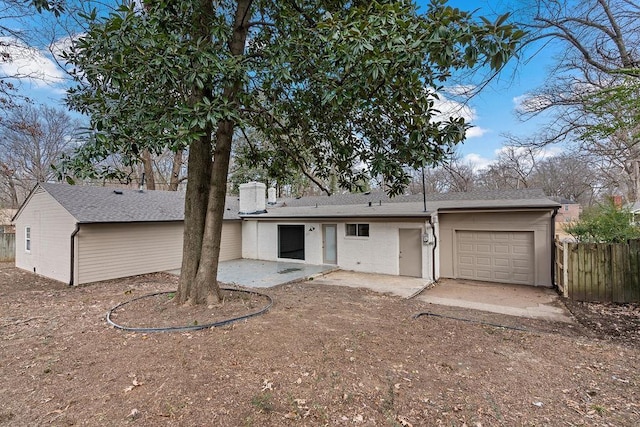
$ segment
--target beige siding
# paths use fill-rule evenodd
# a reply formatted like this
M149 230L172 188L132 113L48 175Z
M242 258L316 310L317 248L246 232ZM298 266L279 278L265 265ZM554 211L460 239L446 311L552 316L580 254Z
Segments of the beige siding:
M519 232L529 232L533 234L533 246L527 256L531 258L530 263L533 268L533 278L525 281L537 286L552 286L551 277L551 212L529 211L519 212L479 212L457 213L442 213L438 214L439 228L439 244L440 276L450 278L460 278L466 275L460 271L458 251L457 246L458 236L465 232L473 231L484 232L515 233L516 237L523 234Z
M221 244L221 249L219 261L224 261L242 258L242 221L230 221L223 224Z
M22 209L15 222L16 226L16 267L33 272L60 281L68 283L70 279L70 237L75 228L75 220L59 203L43 190L39 190L33 193ZM25 247L25 227L31 227L31 252L26 252Z
M78 284L86 283L180 268L182 255L183 224L179 222L165 223L105 224L83 224L77 236L78 258Z

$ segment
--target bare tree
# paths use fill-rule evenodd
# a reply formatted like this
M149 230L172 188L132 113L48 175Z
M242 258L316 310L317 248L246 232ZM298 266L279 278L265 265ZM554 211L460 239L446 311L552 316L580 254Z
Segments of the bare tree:
M545 113L550 119L547 128L535 135L519 139L520 145L539 146L568 141L576 146L576 150L595 156L597 163L614 168L600 171L609 174L613 172L621 174L616 181L620 182L630 198L637 198L631 164L640 158L640 149L638 145L639 116L631 105L637 105L637 90L625 90L629 86L638 88L640 84L640 3L629 0L589 0L577 2L569 2L562 0L535 0L536 7L528 9L533 13L523 24L529 28L531 36L529 43L536 44L543 42L559 46L564 53L556 58L556 65L550 72L544 86L531 94L519 107L520 116L525 119Z
M55 175L51 165L55 163L63 153L68 152L76 146L77 130L80 125L63 110L46 106L36 107L29 104L14 107L10 112L0 132L0 183L3 193L0 197L13 207L17 207L35 184L53 179Z
M503 147L495 162L490 165L478 173L477 182L479 187L493 190L508 189L523 189L532 187L531 177L535 170L540 153L540 149L529 147L516 147L511 145Z

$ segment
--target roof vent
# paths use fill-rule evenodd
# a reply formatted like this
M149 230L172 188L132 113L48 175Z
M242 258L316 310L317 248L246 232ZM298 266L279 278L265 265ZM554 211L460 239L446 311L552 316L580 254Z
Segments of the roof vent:
M122 195L123 193L123 191L121 190L113 190L114 194Z

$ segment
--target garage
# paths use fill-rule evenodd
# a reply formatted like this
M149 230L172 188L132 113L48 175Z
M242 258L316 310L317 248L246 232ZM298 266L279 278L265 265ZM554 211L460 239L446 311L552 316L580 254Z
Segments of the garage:
M487 231L475 231L459 230L455 232L456 240L456 269L458 278L506 283L533 285L535 274L534 232Z
M552 287L553 282L552 278L553 234L553 210L548 208L526 207L511 211L501 210L487 211L466 209L453 211L440 210L438 216L438 264L440 277L466 279L523 285Z

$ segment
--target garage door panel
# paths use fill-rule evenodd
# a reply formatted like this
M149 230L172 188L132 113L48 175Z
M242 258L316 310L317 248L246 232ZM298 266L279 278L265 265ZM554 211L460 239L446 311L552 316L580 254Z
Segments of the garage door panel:
M521 245L517 244L519 245L513 245L512 248L512 253L514 254L521 255L525 255L525 256L529 255L531 250L530 247Z
M492 248L490 244L479 244L477 245L476 246L476 252L479 253L486 253L488 254L492 252Z
M476 257L476 266L482 267L483 266L491 266L491 258L489 257L480 256Z
M494 266L498 267L502 267L509 268L511 264L509 259L503 258L495 258L494 261Z
M460 256L459 258L459 262L460 266L471 265L472 267L475 263L475 260L473 256Z
M456 231L456 276L461 278L522 284L534 284L534 249L533 232L472 231Z
M472 244L468 244L462 243L460 247L460 251L463 252L474 252L474 245Z
M528 270L530 267L530 261L527 259L512 259L512 264L514 269L519 269Z

